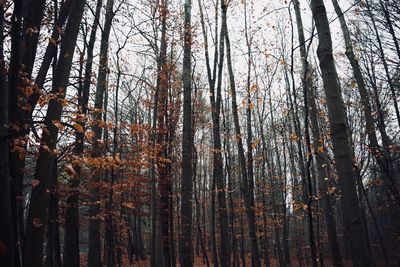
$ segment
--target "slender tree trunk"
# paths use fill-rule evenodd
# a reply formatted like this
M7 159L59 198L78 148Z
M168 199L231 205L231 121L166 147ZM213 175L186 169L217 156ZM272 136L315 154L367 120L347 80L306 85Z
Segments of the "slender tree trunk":
M9 130L7 126L9 122L8 109L8 94L9 94L7 82L7 77L4 53L4 6L0 4L0 192L0 245L2 248L0 252L0 266L5 266L14 267L14 253L13 230L17 225L13 225L12 221L11 202L11 196L10 192L11 187L10 182L11 177L9 167Z
M24 17L23 34L23 41L22 48L23 46L22 55L22 67L24 72L30 77L32 72L39 39L40 30L40 26L43 18L46 5L46 0L33 0L28 2L27 1L26 12Z
M211 199L210 197L211 202L210 207L211 205L210 212L210 218L211 216L210 223L210 240L211 246L212 262L215 267L219 266L218 256L218 252L216 238L216 203L215 199L216 185L216 177L213 176L211 184Z
M220 123L221 97L222 74L224 57L224 27L221 27L219 42L219 53L215 49L214 58L214 67L212 71L209 56L208 41L202 9L201 1L199 1L200 14L204 40L205 44L205 54L208 78L209 85L210 99L212 111L213 135L213 176L216 182L218 203L218 215L221 239L221 245L220 262L222 267L230 266L230 251L228 219L226 200L226 196L223 169L223 164L221 146L222 148L220 133ZM222 17L222 23L226 23L226 6L223 1L221 1ZM216 249L213 249L213 256L214 265L218 267L218 263L216 259ZM217 62L218 60L218 81L216 91L215 90L216 72ZM217 12L218 2L217 0L216 7L216 14ZM216 41L217 39L217 31L216 34Z
M377 124L379 131L381 135L382 141L383 146L388 147L391 143L386 130L385 115L382 108L381 100L380 100L377 86L377 82L375 70L375 62L370 61L370 65L371 63L371 68L369 68L367 64L366 66L366 70L369 80L371 86L373 91L373 102L375 103L375 107L377 112Z
M234 122L236 139L238 147L238 152L240 169L241 181L241 190L243 194L245 204L249 235L252 249L252 261L254 267L260 267L261 265L260 256L257 242L256 229L254 209L254 185L253 181L249 181L246 165L246 161L244 153L244 149L242 140L240 127L238 115L238 109L236 99L236 87L233 69L231 56L229 34L228 35L227 23L224 24L225 36L227 56L227 62L232 96L232 111Z
M169 200L172 189L172 182L170 170L171 165L168 147L169 147L169 137L170 133L168 125L169 103L168 98L169 84L168 77L170 69L167 65L167 61L162 63L160 77L160 96L158 106L159 111L158 114L158 127L159 131L158 138L157 163L157 167L159 178L160 197L159 208L159 213L161 232L162 266L169 267L171 266L171 257L169 233L170 229L169 218L169 214L171 211L169 208ZM166 26L164 18L163 20L163 33L165 38L166 30Z
M389 6L387 4L388 1L386 0L385 1L379 0L379 3L385 18L388 29L394 43L398 59L400 60L400 49L399 40L397 36L396 37L396 32L393 26L393 25L389 10L388 11Z
M80 261L79 252L79 185L81 177L81 167L79 163L73 166L77 176L72 178L70 182L69 194L66 201L67 203L65 214L64 250L64 254L63 261L64 267L71 267L78 266ZM90 35L90 37L87 49L87 54L85 68L85 74L82 88L79 89L78 94L78 103L79 113L85 118L87 114L89 96L90 90L93 59L93 53L97 28L98 25L102 0L97 1L95 16ZM84 151L84 131L79 131L75 130L75 145L74 152L77 157L80 157ZM86 120L78 121L84 130L85 128Z
M192 41L191 26L191 0L185 0L184 9L185 9L184 28L184 48L183 71L182 80L183 78L183 126L182 149L182 168L181 191L181 238L180 243L181 265L187 267L193 266L192 229L192 177L192 118L191 89L192 85L191 60L191 45Z
M339 245L337 239L336 226L332 206L330 201L330 197L327 191L327 181L324 179L328 177L327 169L328 163L326 159L326 154L319 130L316 105L315 102L315 97L312 86L312 82L308 66L307 53L304 34L303 26L300 9L299 1L295 0L294 5L298 32L300 47L300 53L302 61L302 80L305 97L307 97L308 104L305 108L308 114L308 107L310 107L310 119L313 138L313 142L314 148L320 148L315 152L319 178L319 189L321 195L327 228L328 238L330 246L333 264L335 266L343 266Z
M353 170L353 160L350 145L350 139L348 133L348 128L343 100L341 94L340 86L332 52L332 44L329 24L326 12L325 6L322 0L311 0L311 9L316 26L319 39L319 44L317 52L321 70L328 108L331 129L333 148L339 179L340 184L343 215L343 220L345 228L345 238L350 250L354 267L369 266L371 261L365 254L368 248L368 245L362 229L361 214L360 207L358 201L355 180L355 174Z
M59 230L59 203L58 192L57 169L57 159L54 159L54 164L52 172L52 178L50 188L50 192L48 213L47 242L48 247L47 260L48 266L55 267L61 267L61 260Z
M244 228L243 221L243 217L241 214L240 219L240 256L242 264L243 267L246 267L246 251L244 239Z
M37 89L41 89L43 86L49 69L52 61L55 56L57 56L57 48L59 40L60 34L60 30L64 25L68 18L70 14L71 7L74 0L66 0L62 5L53 29L52 34L49 41L41 64L35 79L36 90L29 98L29 104L32 109L31 114L38 100L41 92Z
M94 145L92 154L94 158L101 157L103 149L99 141L102 138L103 130L100 124L102 119L103 107L105 111L107 105L104 100L104 96L106 92L107 88L108 59L109 37L114 14L113 10L114 0L107 0L106 7L106 11L104 24L101 38L98 77L96 89L95 101L94 106L95 110L93 116L95 123L92 129L94 133L93 141ZM89 208L89 215L91 219L89 222L89 238L88 267L96 267L101 265L101 258L100 251L101 247L100 240L100 222L98 218L96 218L100 212L100 204L98 203L100 199L100 192L97 184L101 179L101 173L95 173L92 179L94 187L90 191L90 199L92 204Z
M251 52L251 37L249 37L249 26L247 22L247 1L244 2L245 20L245 36L248 56L247 69L247 85L246 83L247 91L246 111L247 129L247 174L248 188L250 196L250 205L252 208L254 213L255 205L254 195L255 195L254 175L253 166L253 148L252 117L252 110L254 105L251 101L251 92L254 88L250 85L251 79L251 67L252 63ZM259 264L261 267L261 261L260 254L257 260L253 254L252 263L256 265ZM255 244L258 248L257 240L255 240ZM254 222L257 220L254 214L254 217ZM255 232L258 229L254 229ZM253 227L252 225L248 227ZM253 226L256 227L256 224ZM254 246L254 244L251 245Z
M23 214L23 164L25 160L24 150L24 146L19 145L18 139L10 139L9 169L11 180L11 200L13 225L14 245L15 258L14 266L18 267L22 265L22 251L24 231ZM21 55L22 29L22 22L24 1L20 0L16 0L14 3L10 34L11 38L11 51L8 70L8 119L11 124L17 123L21 113L20 111L17 115L18 105L18 88L19 74ZM9 134L15 134L16 130L9 129ZM19 122L17 127L22 128ZM27 129L22 129L19 131L23 131Z
M313 145L316 150L315 152L315 160L317 165L318 177L319 192L324 213L327 230L328 238L333 265L334 266L343 266L342 258L338 241L337 239L336 222L330 196L328 192L328 181L325 179L329 178L328 167L327 154L324 144L321 140L323 140L319 130L318 118L317 117L318 112L315 101L314 89L309 82L308 88L309 92L308 92L310 112L310 118L313 140Z
M378 44L380 56L384 69L389 87L391 94L396 115L398 125L400 128L400 111L398 105L398 101L395 87L394 86L392 77L390 75L389 69L386 58L383 48L382 41L377 27L376 24L374 16L372 13L371 8L369 1L370 0L366 0L366 5L372 24L375 34L376 40Z
M44 122L47 131L43 131L40 150L35 172L34 181L37 181L37 186L32 189L32 192L27 219L26 233L24 245L24 266L28 267L41 266L42 261L43 243L43 235L46 209L48 202L48 189L55 156L53 151L56 148L58 129L52 122L60 120L63 107L61 101L65 98L76 41L85 4L85 0L76 0L71 9L71 15L66 28L61 45L59 60L55 69L52 92L53 94L58 96L58 99L54 99L50 100L46 115Z
M346 23L345 18L341 10L337 0L332 0L336 12L339 18L346 47L346 55L353 69L353 75L357 83L358 89L361 97L361 101L365 118L367 134L369 141L370 150L377 162L382 174L383 181L389 192L395 198L398 205L400 204L400 195L397 187L395 183L395 177L394 172L389 154L385 150L382 156L375 131L374 122L369 97L359 63L354 53L349 30Z

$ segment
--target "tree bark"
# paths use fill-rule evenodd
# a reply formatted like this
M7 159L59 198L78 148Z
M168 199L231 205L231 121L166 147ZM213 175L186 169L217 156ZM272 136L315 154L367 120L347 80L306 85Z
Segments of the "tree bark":
M54 125L54 121L60 121L63 107L62 101L65 97L66 93L76 41L78 35L79 27L84 10L85 0L76 0L71 9L71 15L66 27L65 33L61 44L60 55L55 71L53 83L52 92L58 98L50 100L44 123L47 130L43 132L35 173L34 180L39 183L32 190L32 192L27 219L26 233L24 245L24 266L28 267L41 266L42 262L43 242L43 235L46 209L48 202L48 191L55 154L54 151L57 142L58 128Z
M72 177L70 183L69 194L66 201L65 221L64 244L64 254L63 261L64 267L70 267L79 266L80 261L79 250L79 185L81 177L81 168L80 161L76 160L73 166L76 173L76 177ZM102 0L98 0L97 2L94 21L92 25L87 51L85 70L85 74L82 88L79 88L78 93L78 107L80 115L85 118L80 123L83 129L85 129L87 111L91 81L91 77L93 61L93 53L97 28L98 25ZM75 144L74 153L76 157L80 157L84 151L84 134L85 130L81 131L75 131Z
M338 173L341 192L341 201L343 213L343 221L345 229L345 238L351 253L352 260L355 267L370 266L370 259L364 254L368 249L367 242L362 227L360 205L359 207L355 182L355 174L353 168L353 160L350 145L348 126L346 120L345 108L342 97L334 60L332 52L332 43L329 24L326 11L325 6L322 0L311 0L311 9L316 26L319 40L319 44L317 52L327 101L330 123L334 156Z
M184 8L185 12L184 19L184 48L183 71L182 80L183 78L183 126L182 149L182 167L181 190L181 238L180 243L181 265L187 267L193 266L192 230L192 189L193 185L192 174L192 110L191 98L192 84L191 48L192 44L191 13L191 0L185 0Z
M239 163L240 167L241 183L241 189L244 199L246 211L246 215L248 224L248 228L252 251L252 261L254 267L260 267L261 265L260 256L257 242L256 231L255 217L254 210L254 187L253 181L249 181L246 165L246 161L244 153L244 149L240 127L238 115L238 110L236 98L236 87L233 69L231 56L229 34L228 35L227 23L224 24L227 57L228 73L229 73L230 85L232 96L232 111L235 128L235 138L237 142L238 148Z
M381 171L383 181L389 192L388 193L394 197L398 206L400 203L400 195L397 187L395 183L395 170L393 170L392 161L386 149L388 148L383 148L383 154L381 151L376 134L369 97L361 70L357 59L354 52L349 30L346 23L345 19L337 0L332 0L335 10L340 22L342 31L344 37L346 49L345 53L353 69L353 75L357 83L359 94L360 92L361 102L365 118L366 129L369 142L369 149L376 160ZM386 143L389 141L385 141L382 143Z
M15 124L13 129L9 129L9 134L21 134L26 129L18 122L18 118L22 116L20 111L18 111L18 95L22 94L18 90L19 75L22 45L22 24L24 1L20 0L16 0L14 3L14 7L13 14L11 18L11 28L10 32L11 40L11 51L8 70L8 120L11 125ZM25 147L17 137L9 140L10 142L9 169L11 180L11 194L12 216L14 228L13 228L15 260L14 266L18 267L22 265L22 251L24 230L23 215L23 164L25 160Z
M312 86L312 76L309 70L308 65L306 46L302 21L299 0L294 0L294 6L297 24L298 35L299 39L300 53L302 64L302 83L305 94L309 105L304 108L306 109L310 108L310 118L313 140L313 144L315 149L314 153L316 158L319 180L319 192L321 196L327 229L329 243L332 257L333 266L343 266L339 245L337 239L336 226L336 222L334 217L333 210L329 195L327 189L327 182L326 180L329 176L326 168L328 167L327 157L321 137L319 129L317 114L318 114L315 102L315 97Z
M222 76L224 56L225 31L224 30L225 26L221 26L219 42L219 54L217 51L217 46L214 54L214 65L212 70L210 62L207 35L201 4L199 0L199 4L203 34L205 45L205 54L209 88L210 101L212 110L213 136L213 179L215 179L217 188L218 210L218 220L220 228L221 244L220 262L222 267L226 267L230 266L230 253L229 230L229 225L226 198L226 189L224 181L223 165L222 152L221 148L220 123L221 101L222 99L221 94ZM223 0L221 2L221 8L222 12L221 16L222 20L222 24L226 24L226 17L227 7ZM218 81L215 93L215 83L216 79L217 61L218 63ZM215 43L217 39L217 30L215 34L216 36ZM216 260L214 260L214 265L216 265ZM216 6L216 16L217 14L217 5ZM218 254L214 252L213 254Z
M384 51L381 38L375 21L374 15L372 14L371 7L369 1L370 0L366 0L366 5L368 13L370 17L375 34L376 40L378 44L380 57L382 61L388 84L391 94L393 102L393 106L395 110L398 125L400 128L400 111L398 105L398 101L396 91L394 86L392 77L390 75L389 69Z
M9 167L9 132L8 125L9 121L8 110L8 88L4 52L4 6L0 4L0 248L0 265L14 267L14 249L13 230L11 206L11 196L10 192L11 187L10 182L11 177Z
M92 154L94 158L102 156L103 149L100 141L102 138L103 130L100 126L102 119L103 112L106 108L106 104L104 98L107 88L108 60L109 37L114 14L113 10L114 0L107 0L106 7L106 11L104 24L101 39L99 65L94 108L95 108L93 116L95 123L92 129L94 133L93 141L94 145ZM97 184L101 179L102 173L97 173L92 177L93 187L90 191L92 205L89 208L89 216L91 217L89 223L89 241L88 264L89 267L96 267L101 265L101 258L100 251L101 247L100 240L100 221L98 217L100 213L100 191Z

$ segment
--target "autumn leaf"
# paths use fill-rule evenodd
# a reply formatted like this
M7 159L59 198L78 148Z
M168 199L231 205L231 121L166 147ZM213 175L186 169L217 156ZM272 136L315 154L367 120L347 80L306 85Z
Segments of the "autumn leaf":
M37 28L33 27L35 28L29 27L31 28L26 29L25 34L31 36L32 36L33 33L37 33L39 32Z
M67 99L63 99L62 101L62 105L65 107L68 106L69 103Z
M126 208L133 209L135 207L133 203L129 202L130 203L124 203L123 206L128 207Z
M48 102L48 98L45 96L40 96L39 101L38 99L38 104L40 107L44 107L47 103Z
M328 187L327 192L330 196L331 195L336 191L336 188L334 187Z
M94 131L89 131L85 132L85 137L89 140L91 141L93 138L95 134Z
M56 120L54 120L53 123L59 130L63 130L65 127L60 121Z
M42 226L42 224L39 218L34 218L32 221L33 227L34 225L37 229L38 228Z
M25 94L27 98L31 96L33 93L33 88L31 86L27 86L25 89Z
M254 140L254 142L252 144L252 148L255 149L260 142L260 139L258 139Z
M31 183L32 188L33 188L37 187L40 183L40 181L36 179L33 179Z
M292 133L292 135L291 133L289 137L291 141L297 141L301 139L295 134L297 133Z
M65 164L65 170L68 175L73 178L76 179L78 178L78 175L71 164L67 164L66 166Z
M49 38L49 42L55 46L57 45L57 41L53 38Z
M251 88L250 89L250 94L251 94L257 90L257 84L253 84Z
M78 124L74 124L73 126L76 131L82 133L84 130L82 125Z

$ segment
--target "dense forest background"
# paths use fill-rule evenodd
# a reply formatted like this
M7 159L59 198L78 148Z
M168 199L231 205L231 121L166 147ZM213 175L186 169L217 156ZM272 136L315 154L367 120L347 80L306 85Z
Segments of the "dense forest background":
M149 266L153 267L304 266L400 266L400 3L395 0L293 0L289 1L223 0L0 0L0 267Z

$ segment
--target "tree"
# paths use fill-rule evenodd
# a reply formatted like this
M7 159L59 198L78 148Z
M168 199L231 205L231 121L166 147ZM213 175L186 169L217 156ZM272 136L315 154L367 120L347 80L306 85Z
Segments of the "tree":
M241 180L240 185L242 194L243 194L246 210L246 215L248 224L248 228L252 251L252 260L253 266L257 267L261 266L260 257L257 241L256 230L255 218L254 211L254 182L251 177L248 177L248 171L246 166L246 162L240 128L236 96L236 87L232 63L231 54L231 50L229 36L226 22L222 25L224 25L225 29L225 36L227 56L227 63L230 82L231 91L232 95L232 112L235 128L235 132L238 149L239 160ZM222 19L226 21L226 12L225 13L225 17ZM224 3L224 4L226 10L228 6Z
M183 71L182 77L183 85L183 125L182 148L182 167L181 190L181 228L180 251L181 266L193 266L192 230L192 192L193 188L192 169L192 106L191 102L192 94L191 51L192 42L191 25L191 0L185 0L184 7L185 12L184 25L184 48Z
M355 174L353 170L353 159L350 147L350 143L343 100L341 94L340 86L332 53L332 43L329 24L324 3L319 0L313 0L311 3L311 8L318 34L319 44L317 53L320 65L328 109L330 124L330 129L332 137L333 150L335 158L336 168L338 173L341 192L341 199L346 241L350 250L352 259L354 266L369 266L370 261L364 254L368 247L367 242L362 230L361 213L358 201L355 180Z
M219 209L218 214L221 238L221 247L220 260L221 266L230 266L230 252L228 226L228 219L224 179L223 166L223 161L221 147L220 117L222 96L221 93L224 57L225 41L225 25L221 26L219 41L219 51L217 51L217 47L215 45L213 69L211 66L209 54L208 39L207 34L201 1L199 1L199 5L205 50L205 54L207 73L209 88L209 93L212 112L213 134L213 178L216 182L217 188L217 194ZM221 12L222 23L226 23L226 11L227 7L222 0L221 3ZM215 34L215 43L218 38L217 27L216 25ZM215 87L216 78L218 78L217 86ZM217 14L218 6L216 6L216 16ZM218 77L216 77L217 71L218 67ZM214 262L214 266L218 263ZM217 254L214 251L213 254Z
M108 59L109 39L114 13L113 8L114 4L114 0L107 0L105 19L101 37L100 51L99 66L97 78L97 82L93 116L95 123L91 130L94 132L93 141L94 146L93 149L93 158L101 157L104 150L104 146L101 141L102 140L103 128L101 127L103 111L107 107L104 102L104 98L107 88L107 73L109 72L108 65ZM97 183L101 181L102 173L95 173L93 178L93 187L90 193L92 205L89 208L89 214L91 217L89 224L89 241L88 264L89 267L93 267L101 265L100 225L99 217L100 211L100 206L99 202L100 196L100 192Z
M335 17L328 21L324 1L311 1L312 20L300 5L301 1L279 2L203 0L193 10L191 1L152 0L128 1L39 0L25 1L1 1L0 97L0 266L121 266L125 264L145 266L262 266L343 266L350 257L353 266L396 265L399 259L396 245L399 228L399 132L396 102L400 82L398 66L399 4L392 0L359 2L348 5L334 0ZM193 18L193 12L199 12L198 21ZM340 27L341 32L333 32L334 27Z
M336 228L336 222L332 205L328 191L328 187L326 179L324 178L329 177L327 168L328 164L326 150L322 141L323 139L320 133L317 114L318 112L315 99L316 98L313 86L313 78L314 76L307 60L308 54L301 15L299 1L295 0L293 4L294 4L295 13L296 17L301 60L302 62L302 82L303 90L307 99L307 105L305 105L305 111L308 115L308 107L310 107L310 118L315 160L317 165L319 192L322 196L321 200L324 212L327 228L327 232L334 266L342 266L343 264L337 237ZM306 127L308 127L308 121L306 121Z
M52 92L57 98L50 100L45 119L45 128L41 140L42 144L40 148L36 169L27 219L27 225L24 246L24 266L40 266L42 261L43 237L46 209L48 202L48 195L47 191L50 185L51 176L54 165L54 151L57 141L58 129L54 122L60 120L63 107L61 101L65 98L75 46L80 24L84 9L85 0L79 0L74 2L71 8L71 14L68 21L60 48L60 56L55 71L52 89Z
M75 160L76 164L71 168L76 172L76 176L73 176L71 180L69 196L67 198L67 205L65 214L64 257L63 256L64 266L78 266L80 261L79 244L79 185L81 177L81 166L79 162ZM97 28L99 21L102 0L98 0L96 6L95 16L90 35L89 41L87 47L87 52L84 81L78 92L78 97L79 115L85 119L79 122L82 127L82 130L79 129L75 130L76 134L75 147L75 156L80 157L84 151L84 137L85 121L87 114L91 80L93 60L93 53L96 36Z
M9 146L8 142L9 138L9 130L7 126L9 122L8 111L8 91L5 61L4 54L4 5L1 5L0 10L0 35L1 37L0 54L0 109L1 113L0 118L0 185L1 190L0 203L0 244L1 248L0 257L0 264L4 266L8 266L12 267L14 262L13 228L12 224L11 215L10 173L9 168Z

